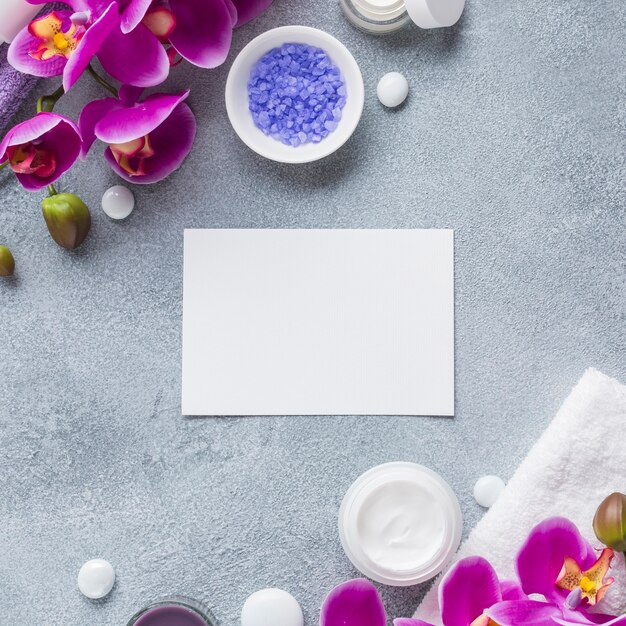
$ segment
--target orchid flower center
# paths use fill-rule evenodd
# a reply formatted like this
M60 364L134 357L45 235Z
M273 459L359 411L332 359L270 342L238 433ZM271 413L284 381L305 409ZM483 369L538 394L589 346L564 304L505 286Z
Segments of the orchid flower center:
M36 146L32 143L27 143L7 148L7 154L9 161L9 166L16 174L32 174L41 178L47 178L51 176L56 169L56 159L54 151Z
M57 56L62 56L69 58L76 48L85 31L84 27L62 17L55 11L31 22L28 28L31 35L37 40L29 52L30 56L38 60L45 61Z
M575 604L576 600L581 601L586 598L591 607L601 600L609 586L613 583L614 579L606 576L610 567L614 554L613 549L605 548L595 563L587 570L583 572L575 560L569 557L565 558L563 567L556 582L557 587L570 591L568 598L569 604Z
M152 147L149 134L142 137L138 138L125 143L117 144L112 144L109 146L117 164L131 176L142 176L146 174L145 164L148 159L152 157L155 153Z

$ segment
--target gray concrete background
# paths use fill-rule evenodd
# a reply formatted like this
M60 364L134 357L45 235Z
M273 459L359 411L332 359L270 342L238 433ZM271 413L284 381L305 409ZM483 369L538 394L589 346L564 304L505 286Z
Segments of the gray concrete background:
M626 381L624 354L626 151L626 8L621 0L470 0L461 23L450 31L422 32L414 26L382 40L361 34L346 23L335 0L314 3L278 0L263 17L236 32L233 55L258 33L280 24L301 23L326 29L347 44L362 67L367 89L364 117L353 139L335 155L317 164L284 167L255 156L232 133L222 98L229 63L214 72L181 65L171 77L170 88L194 87L190 102L200 122L197 142L183 169L165 182L136 192L138 208L125 223L112 223L99 209L100 194L117 179L96 152L64 178L59 187L79 193L93 208L91 236L80 250L69 254L51 242L39 211L40 194L26 195L6 171L0 175L0 239L13 249L18 267L16 278L0 282L0 624L5 625L121 626L145 602L176 591L205 601L225 626L237 625L240 606L249 593L270 584L286 588L302 602L308 626L316 623L322 599L330 587L356 574L342 553L336 530L337 507L348 484L368 467L397 458L421 462L442 473L462 500L466 533L483 514L469 494L476 478L488 471L508 478L588 365ZM180 416L182 245L184 227L452 228L456 230L457 413L455 419L362 417L187 419ZM119 582L108 600L94 604L79 595L74 580L82 562L97 556L115 564ZM390 69L406 73L411 85L411 97L399 111L384 110L374 96L377 79ZM381 589L390 617L410 614L427 588ZM58 109L74 116L87 98L101 95L85 76Z

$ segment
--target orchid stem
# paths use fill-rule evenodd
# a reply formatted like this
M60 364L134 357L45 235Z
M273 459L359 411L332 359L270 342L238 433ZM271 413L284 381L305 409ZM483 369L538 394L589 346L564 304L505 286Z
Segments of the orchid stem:
M49 196L53 196L57 195L58 192L57 191L53 184L51 184L47 186Z
M54 108L59 99L63 96L65 92L62 84L56 91L51 94L43 96L38 99L37 106L37 113L44 112L51 112Z
M111 93L117 98L119 94L117 89L106 80L97 73L90 63L87 67L87 72L91 75L94 80Z
M0 163L0 170L1 170L6 167L9 163L9 160L7 160L2 163Z

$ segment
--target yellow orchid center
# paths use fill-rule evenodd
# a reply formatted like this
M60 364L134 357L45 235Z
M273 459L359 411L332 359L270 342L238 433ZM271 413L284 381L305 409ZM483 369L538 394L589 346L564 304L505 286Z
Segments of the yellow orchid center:
M131 176L142 176L146 174L145 165L146 161L155 154L151 144L149 133L148 135L120 144L110 144L110 149L118 165Z
M586 599L592 607L601 600L609 586L614 582L614 578L606 577L615 553L611 548L605 548L596 561L588 570L583 571L575 560L569 557L565 558L563 567L556 582L556 586L571 592L575 591L579 592L579 600Z
M76 48L84 33L85 29L64 18L55 11L31 22L28 27L30 34L37 40L28 54L33 58L43 61L49 60L56 56L62 56L69 58Z

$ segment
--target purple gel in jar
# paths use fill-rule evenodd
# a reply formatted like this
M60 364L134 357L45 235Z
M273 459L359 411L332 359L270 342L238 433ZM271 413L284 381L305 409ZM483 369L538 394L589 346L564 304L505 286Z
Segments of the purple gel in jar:
M214 621L208 617L208 611L202 608L200 604L195 601L188 599L179 599L181 600L164 601L156 603L144 609L135 615L128 624L128 626L214 626Z
M268 52L253 66L248 84L249 108L256 126L265 134L287 145L295 147L309 142L319 143L338 127L346 101L346 87L339 70L322 48L299 43L287 43Z

